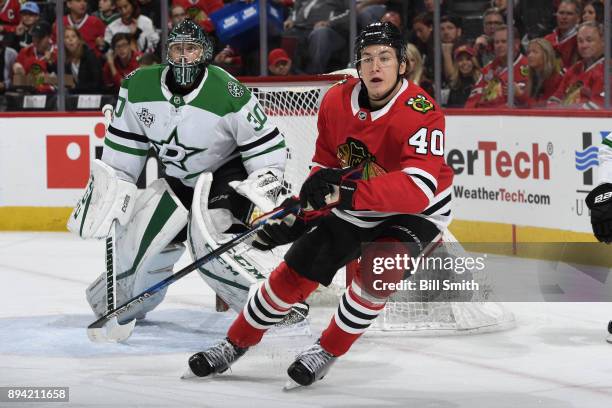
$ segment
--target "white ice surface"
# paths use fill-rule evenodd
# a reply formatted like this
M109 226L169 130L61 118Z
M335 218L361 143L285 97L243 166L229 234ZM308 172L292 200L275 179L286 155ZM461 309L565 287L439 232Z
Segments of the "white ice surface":
M127 344L93 344L88 339L84 328L94 319L84 297L85 287L103 270L103 242L83 241L65 233L2 233L0 239L0 386L70 386L70 403L0 404L0 406L139 407L355 407L522 407L560 408L612 407L612 345L605 343L607 321L612 317L612 306L600 303L507 303L516 316L518 327L510 331L471 336L411 337L400 335L369 334L360 339L349 353L338 361L324 380L312 387L287 393L281 390L286 378L285 371L296 352L312 343L331 316L332 309L313 311L312 335L290 336L285 333L269 336L234 365L232 372L211 380L179 380L188 357L222 337L233 316L229 313L215 313L212 293L195 273L172 285L163 304L149 315L145 324L138 325ZM517 264L522 268L534 268L533 261ZM181 266L191 262L184 256Z

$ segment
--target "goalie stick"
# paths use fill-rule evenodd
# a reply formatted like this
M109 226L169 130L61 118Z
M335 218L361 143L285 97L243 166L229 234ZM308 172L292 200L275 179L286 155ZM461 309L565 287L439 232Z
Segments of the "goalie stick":
M196 261L130 299L123 304L114 308L88 326L87 333L90 340L94 342L115 341L124 341L130 334L135 323L135 319L124 325L118 325L117 318L135 305L140 303L195 270L255 235L266 223L269 220L281 218L286 215L293 212L298 212L299 206L295 205L290 207L280 208L274 211L265 219L257 223L249 230L235 237L229 241L223 244L205 256L196 260Z

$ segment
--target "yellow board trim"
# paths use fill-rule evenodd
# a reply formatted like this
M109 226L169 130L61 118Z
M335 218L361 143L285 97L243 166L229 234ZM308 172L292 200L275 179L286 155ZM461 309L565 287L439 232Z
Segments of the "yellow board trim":
M66 224L73 208L69 207L0 207L0 230L7 231L67 231Z
M509 224L476 221L454 220L449 229L468 250L479 251L477 243L505 243L509 245L500 245L496 253L503 255L535 259L556 260L567 262L612 267L612 252L609 247L604 244L597 243L592 234L536 227L520 226ZM72 207L0 207L0 231L67 231L66 224L72 210ZM560 246L543 245L547 243L591 243L587 244L563 247L563 251L559 251ZM543 243L539 245L533 243Z

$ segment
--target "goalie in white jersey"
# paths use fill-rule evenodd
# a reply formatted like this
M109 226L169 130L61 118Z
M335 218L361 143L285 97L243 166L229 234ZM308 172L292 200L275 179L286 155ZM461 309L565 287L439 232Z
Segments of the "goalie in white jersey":
M599 183L587 196L585 201L590 210L591 222L594 234L597 240L608 244L612 243L612 135L607 135L603 140L599 148ZM607 341L612 344L612 319L608 324L608 330L609 334Z
M222 69L211 65L214 45L197 24L187 20L174 27L168 38L167 63L139 69L127 76L122 83L112 121L108 127L102 159L93 163L90 181L85 194L69 219L68 228L84 238L114 237L114 252L109 250L107 255L116 273L116 294L110 293L106 286L113 283L104 273L87 288L87 298L96 315L101 315L170 275L174 264L184 252L186 240L194 257L201 257L210 251L220 234L239 231L248 221L254 204L265 212L274 207L274 200L280 189L286 158L285 142L282 133L268 121L262 108L246 87ZM220 259L200 271L201 276L237 311L246 303L249 288L256 278ZM137 195L135 183L143 169L151 147L164 167L166 178L152 182L143 193ZM121 315L121 323L143 317L164 299L165 289Z

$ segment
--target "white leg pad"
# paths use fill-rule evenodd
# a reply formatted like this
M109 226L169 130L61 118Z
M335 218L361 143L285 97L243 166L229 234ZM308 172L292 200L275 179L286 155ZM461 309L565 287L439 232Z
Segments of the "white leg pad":
M135 205L134 215L128 224L117 232L117 249L113 260L117 268L116 297L118 306L171 274L173 264L180 258L185 248L181 245L168 247L168 245L187 223L188 213L164 180L160 179L155 181L139 196ZM106 313L106 281L103 274L91 284L86 291L87 299L97 316ZM165 295L165 289L120 317L122 322L128 321L136 317L142 317L160 303Z

